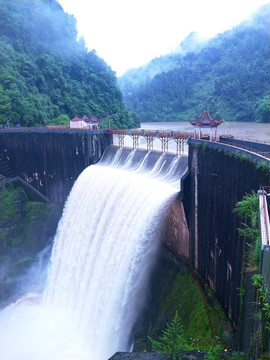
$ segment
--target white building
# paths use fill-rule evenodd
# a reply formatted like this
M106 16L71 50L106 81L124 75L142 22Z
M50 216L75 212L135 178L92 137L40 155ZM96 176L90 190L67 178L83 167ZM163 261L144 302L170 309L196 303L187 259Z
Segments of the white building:
M99 130L100 128L100 124L103 119L97 119L97 117L93 114L88 118L88 117L84 115L82 118L78 118L76 115L73 119L70 119L70 128L77 129L82 129Z

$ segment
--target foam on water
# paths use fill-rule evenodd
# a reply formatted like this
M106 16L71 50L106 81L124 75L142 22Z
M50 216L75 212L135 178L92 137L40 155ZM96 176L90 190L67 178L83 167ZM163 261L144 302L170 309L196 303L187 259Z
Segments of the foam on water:
M175 157L162 163L161 156L131 152L123 158L123 150L114 150L114 155L106 153L100 164L88 167L78 178L69 196L55 237L48 279L44 293L37 297L30 295L1 311L0 328L0 359L5 360L85 360L106 360L117 351L129 351L132 343L132 330L138 314L144 303L146 297L149 278L160 243L160 234L163 222L171 203L175 198L179 190L176 186L175 173L178 177L186 171L186 165ZM158 180L159 175L164 178L170 173L174 175L163 181ZM159 160L162 164L154 167Z

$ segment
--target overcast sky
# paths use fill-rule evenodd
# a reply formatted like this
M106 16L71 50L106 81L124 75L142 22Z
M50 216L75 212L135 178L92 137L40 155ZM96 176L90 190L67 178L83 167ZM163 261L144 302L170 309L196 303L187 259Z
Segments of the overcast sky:
M104 59L120 77L127 69L140 66L148 62L152 59L175 49L180 42L193 31L197 32L204 37L211 37L236 25L245 19L260 6L269 2L269 0L152 0L58 0L66 12L74 15L77 20L78 33L83 36L89 50L95 49L98 55Z

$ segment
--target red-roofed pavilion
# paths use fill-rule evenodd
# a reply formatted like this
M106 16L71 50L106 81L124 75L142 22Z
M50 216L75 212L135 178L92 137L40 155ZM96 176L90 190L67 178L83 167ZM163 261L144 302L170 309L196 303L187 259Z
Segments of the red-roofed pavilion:
M205 110L203 114L200 117L193 121L189 121L190 124L194 126L194 137L196 140L197 136L197 130L198 132L198 138L201 139L202 135L202 131L206 131L205 130L209 131L210 142L212 139L213 141L213 130L214 132L214 141L217 141L217 127L225 121L223 120L217 120L212 117L208 111L209 110Z

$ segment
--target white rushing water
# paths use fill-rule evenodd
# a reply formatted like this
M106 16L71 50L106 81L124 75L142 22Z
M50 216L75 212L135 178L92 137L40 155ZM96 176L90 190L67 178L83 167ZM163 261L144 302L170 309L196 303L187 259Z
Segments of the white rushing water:
M0 360L106 360L117 351L129 351L132 340L131 333L137 315L145 301L150 271L160 244L160 233L162 224L171 203L176 196L179 189L167 182L158 180L159 171L161 177L166 178L166 173L172 174L171 179L175 183L175 177L179 175L179 166L174 159L165 173L164 165L154 167L149 165L145 156L135 165L136 171L126 171L134 166L133 154L126 157L124 168L119 166L123 153L119 151L103 160L100 165L91 166L84 170L73 187L64 209L63 215L58 227L53 249L49 274L44 292L40 297L29 296L1 311L0 328ZM154 175L154 178L147 175L146 170ZM113 163L114 167L104 166L108 163Z

